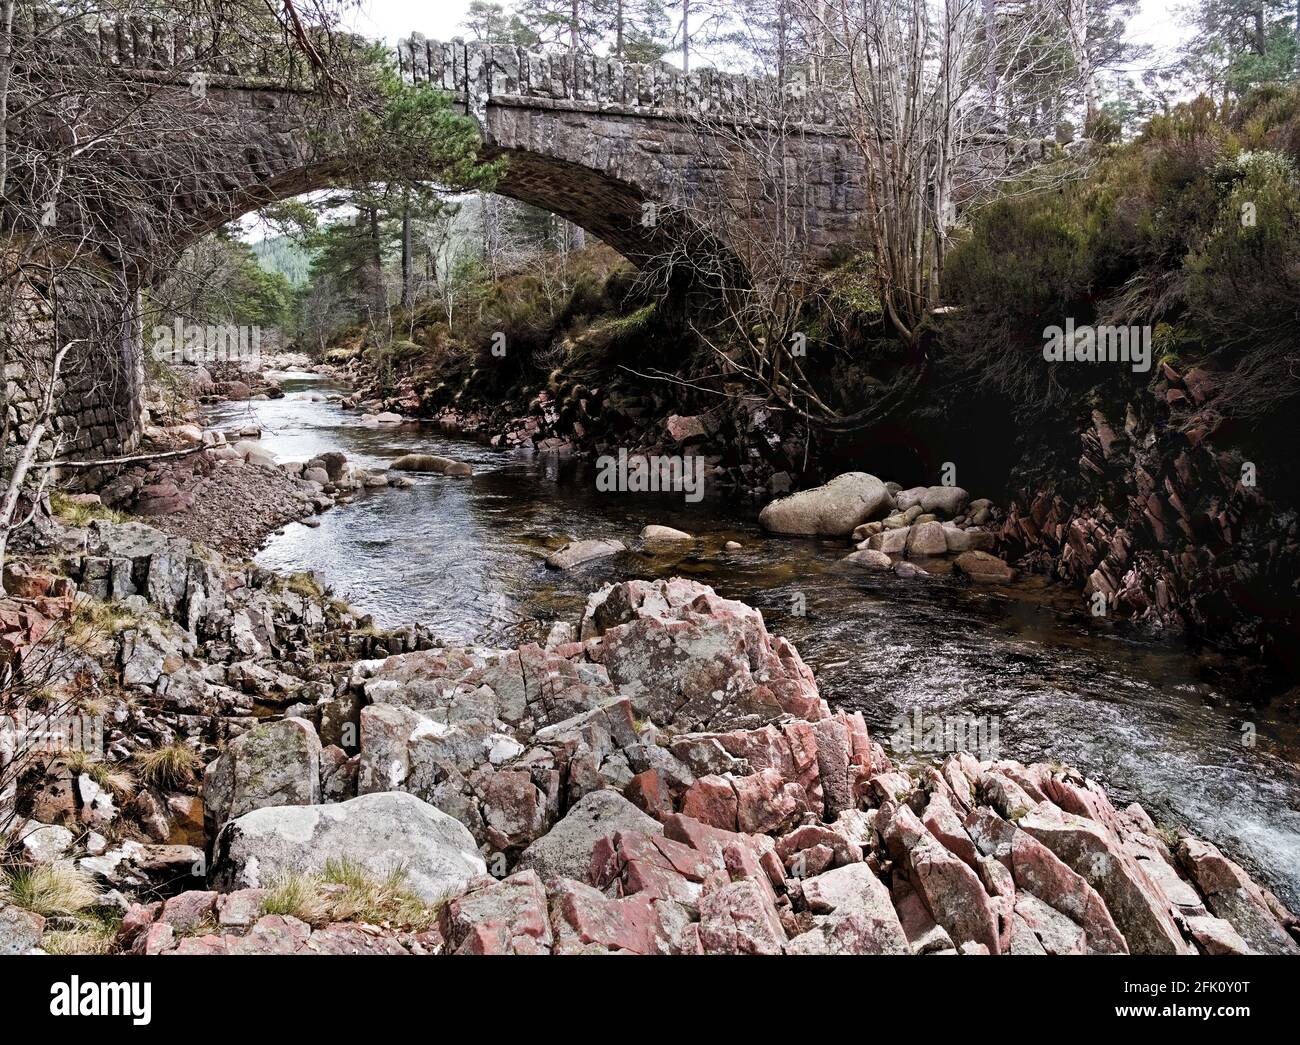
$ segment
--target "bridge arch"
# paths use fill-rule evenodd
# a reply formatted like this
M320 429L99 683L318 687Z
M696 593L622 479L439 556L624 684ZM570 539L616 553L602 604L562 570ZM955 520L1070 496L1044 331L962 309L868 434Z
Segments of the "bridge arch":
M808 258L827 261L850 246L866 225L867 177L861 152L832 118L835 107L811 90L792 101L780 84L702 69L686 75L662 63L642 63L463 42L436 43L415 35L397 47L398 66L405 80L444 92L478 124L487 158L506 156L510 162L499 187L501 194L544 208L590 231L638 264L694 233L680 215L743 210L756 227L791 228ZM188 27L103 23L81 32L87 62L100 61L121 81L139 80L179 112L192 105L205 140L180 147L166 140L122 159L159 193L129 214L125 234L164 258L206 231L277 200L336 184L346 158L327 154L312 131L325 110L313 88L260 68L236 72L228 60L206 68ZM726 156L727 133L712 139L707 127L756 128L771 111L782 113L782 141L774 169L788 190L770 199L736 190L735 182L752 178ZM710 223L717 249L742 258L741 249ZM195 77L205 86L196 96Z
M440 44L414 39L399 49L399 64L408 81L446 92L478 123L486 156L509 159L498 192L546 209L588 230L637 264L683 247L743 261L744 252L720 235L701 236L681 214L737 206L727 180L734 173L701 131L713 119L734 128L764 108L764 94L780 86L702 70L687 77L661 64L644 65L460 43ZM136 292L162 275L182 248L208 231L273 202L340 184L349 158L331 153L315 132L324 111L322 98L294 72L206 58L187 27L102 21L91 27L72 26L86 65L102 65L128 101L148 96L168 119L142 124L120 156L123 186L136 186L145 198L102 197L93 219L108 232L100 247L115 281L99 295L106 320L88 329L87 338L111 338L110 352L122 358L130 379L110 407L117 424L137 426L141 368ZM757 226L794 227L811 259L828 259L851 244L865 222L867 180L861 154L810 97L781 152L778 170L798 192L757 205L747 217ZM58 67L19 49L38 74L57 77ZM59 232L75 238L78 216L68 215ZM126 431L118 445L132 445L139 432Z
M139 273L139 282L146 285L166 271L172 259L194 240L244 215L284 200L343 185L351 170L347 157L324 151L310 133L313 98L269 88L217 82L209 86L206 107L211 114L206 131L204 171L178 170L173 178L166 173L166 150L137 161L153 170L152 180L171 189L160 195L150 219L135 222L136 256L157 256L158 270ZM680 223L663 203L665 185L646 184L646 175L610 137L595 136L575 113L562 122L539 123L531 111L493 106L479 126L485 142L480 153L485 160L506 159L505 167L493 192L556 214L601 239L637 265L662 252L675 235L681 237ZM138 249L141 240L153 242L153 250ZM164 87L184 95L185 87Z
M488 155L512 158L501 192L544 207L594 232L638 263L686 240L696 247L703 241L686 215L728 212L728 223L710 223L714 248L733 257L744 256L742 244L724 242L728 227L745 236L744 226L790 229L811 261L827 261L857 246L866 224L867 178L865 162L852 137L833 122L834 106L812 91L791 100L777 84L706 69L686 75L662 63L640 63L456 41L444 45L415 36L398 47L399 65L406 80L446 92L478 124ZM748 156L736 145L748 132L760 139ZM779 133L757 113L781 113ZM783 189L754 188L765 179L782 183Z

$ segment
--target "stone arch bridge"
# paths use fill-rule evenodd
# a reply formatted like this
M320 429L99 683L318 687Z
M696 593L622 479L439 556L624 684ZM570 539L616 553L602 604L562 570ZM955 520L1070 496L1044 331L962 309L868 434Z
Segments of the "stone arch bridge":
M704 69L686 76L667 66L460 42L438 44L417 35L399 46L397 58L405 81L448 92L479 126L485 158L508 160L497 192L558 214L609 243L635 263L663 253L691 233L686 215L735 214L731 228L783 225L791 245L816 261L829 260L855 245L866 207L866 175L860 153L813 91L781 90L778 85ZM269 203L335 184L348 157L332 153L315 131L323 110L317 93L270 69L265 59L246 66L207 54L200 38L180 28L127 20L63 30L77 39L86 63L107 66L115 78L167 96L165 104L191 108L200 126L199 141L184 147L168 141L123 155L122 162L161 190L152 215L134 207L127 234L136 242L154 240L161 258L198 235ZM779 110L779 129L767 116Z
M857 245L867 205L865 164L856 146L814 91L781 91L778 85L705 69L686 75L662 63L637 64L596 57L540 53L514 47L425 41L417 37L398 48L403 77L447 92L479 124L487 157L508 159L498 192L557 214L599 236L634 262L672 249L663 237L690 239L690 215L727 212L729 218L711 223L713 230L731 228L744 236L743 221L772 228L784 224L796 245L816 261L827 261ZM743 255L741 244L719 244ZM766 114L780 113L779 128Z
M440 44L415 36L398 47L398 63L405 81L447 92L480 129L484 157L508 160L497 192L557 214L594 234L638 264L659 256L694 262L701 250L743 258L746 252L716 229L704 236L690 215L732 214L736 234L777 223L794 249L822 262L852 248L864 224L866 178L861 155L815 94L705 69L686 76L668 67L458 42ZM128 450L138 441L143 350L135 294L162 276L189 241L267 204L337 184L350 163L318 133L322 118L347 119L294 68L275 68L275 54L240 63L185 27L129 19L69 24L56 30L61 46L43 53L39 26L15 51L31 76L57 87L72 61L83 80L99 76L124 98L123 111L153 99L164 113L183 116L184 137L170 136L166 119L123 147L119 165L141 194L123 202L103 201L100 219L111 232L104 250L121 278L97 305L93 337L120 365L109 392L86 380L68 387L59 414L76 418L77 435L68 450L112 454ZM22 316L19 332L52 330L47 316ZM779 128L768 117L781 112Z

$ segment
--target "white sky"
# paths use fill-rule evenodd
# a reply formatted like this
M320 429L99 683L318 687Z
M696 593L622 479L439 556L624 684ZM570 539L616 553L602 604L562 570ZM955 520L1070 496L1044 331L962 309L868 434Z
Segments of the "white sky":
M461 25L471 0L361 0L361 7L347 19L352 29L371 37L384 39L392 43L416 30L429 38L445 41L464 33ZM1187 0L1140 0L1140 10L1128 24L1128 35L1131 42L1151 45L1157 50L1152 59L1142 65L1163 64L1187 34L1180 12ZM497 0L508 9L509 0Z

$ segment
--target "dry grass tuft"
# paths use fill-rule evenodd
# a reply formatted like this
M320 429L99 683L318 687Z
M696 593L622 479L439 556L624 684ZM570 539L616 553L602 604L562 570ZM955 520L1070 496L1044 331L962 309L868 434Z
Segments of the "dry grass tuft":
M440 904L428 903L408 890L405 870L396 869L380 877L374 876L354 862L343 859L330 859L321 873L309 875L297 874L284 876L270 890L264 900L264 913L293 916L317 928L332 922L362 922L392 928L421 931L437 923Z

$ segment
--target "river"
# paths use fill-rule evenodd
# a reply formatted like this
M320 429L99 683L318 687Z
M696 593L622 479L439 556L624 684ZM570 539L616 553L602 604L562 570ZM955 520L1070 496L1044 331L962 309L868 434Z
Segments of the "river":
M714 494L689 505L681 495L598 493L589 463L502 451L422 425L365 427L357 413L318 398L334 388L313 375L293 374L284 381L284 399L213 406L207 422L217 427L260 426L263 445L281 460L304 460L327 450L342 450L354 464L374 469L409 451L437 453L470 462L476 473L468 480L416 474L414 488L374 490L321 515L319 528L293 524L271 537L256 561L279 572L308 570L384 628L420 621L452 643L510 645L542 637L553 619L578 620L587 594L610 580L687 575L761 609L770 629L794 641L832 706L861 711L886 749L899 716L975 716L995 725L1003 757L1069 762L1104 784L1118 803L1139 799L1157 823L1183 826L1244 862L1294 908L1300 905L1300 735L1281 716L1240 703L1228 692L1197 679L1197 661L1180 645L1138 641L1088 621L1078 594L1030 582L1006 588L969 586L948 575L910 579L843 568L847 542L768 538L756 524L758 504ZM545 568L542 558L570 538L615 537L632 542L648 522L680 527L698 537L689 549L654 555L632 552L563 573ZM742 543L741 551L724 551L728 539Z

